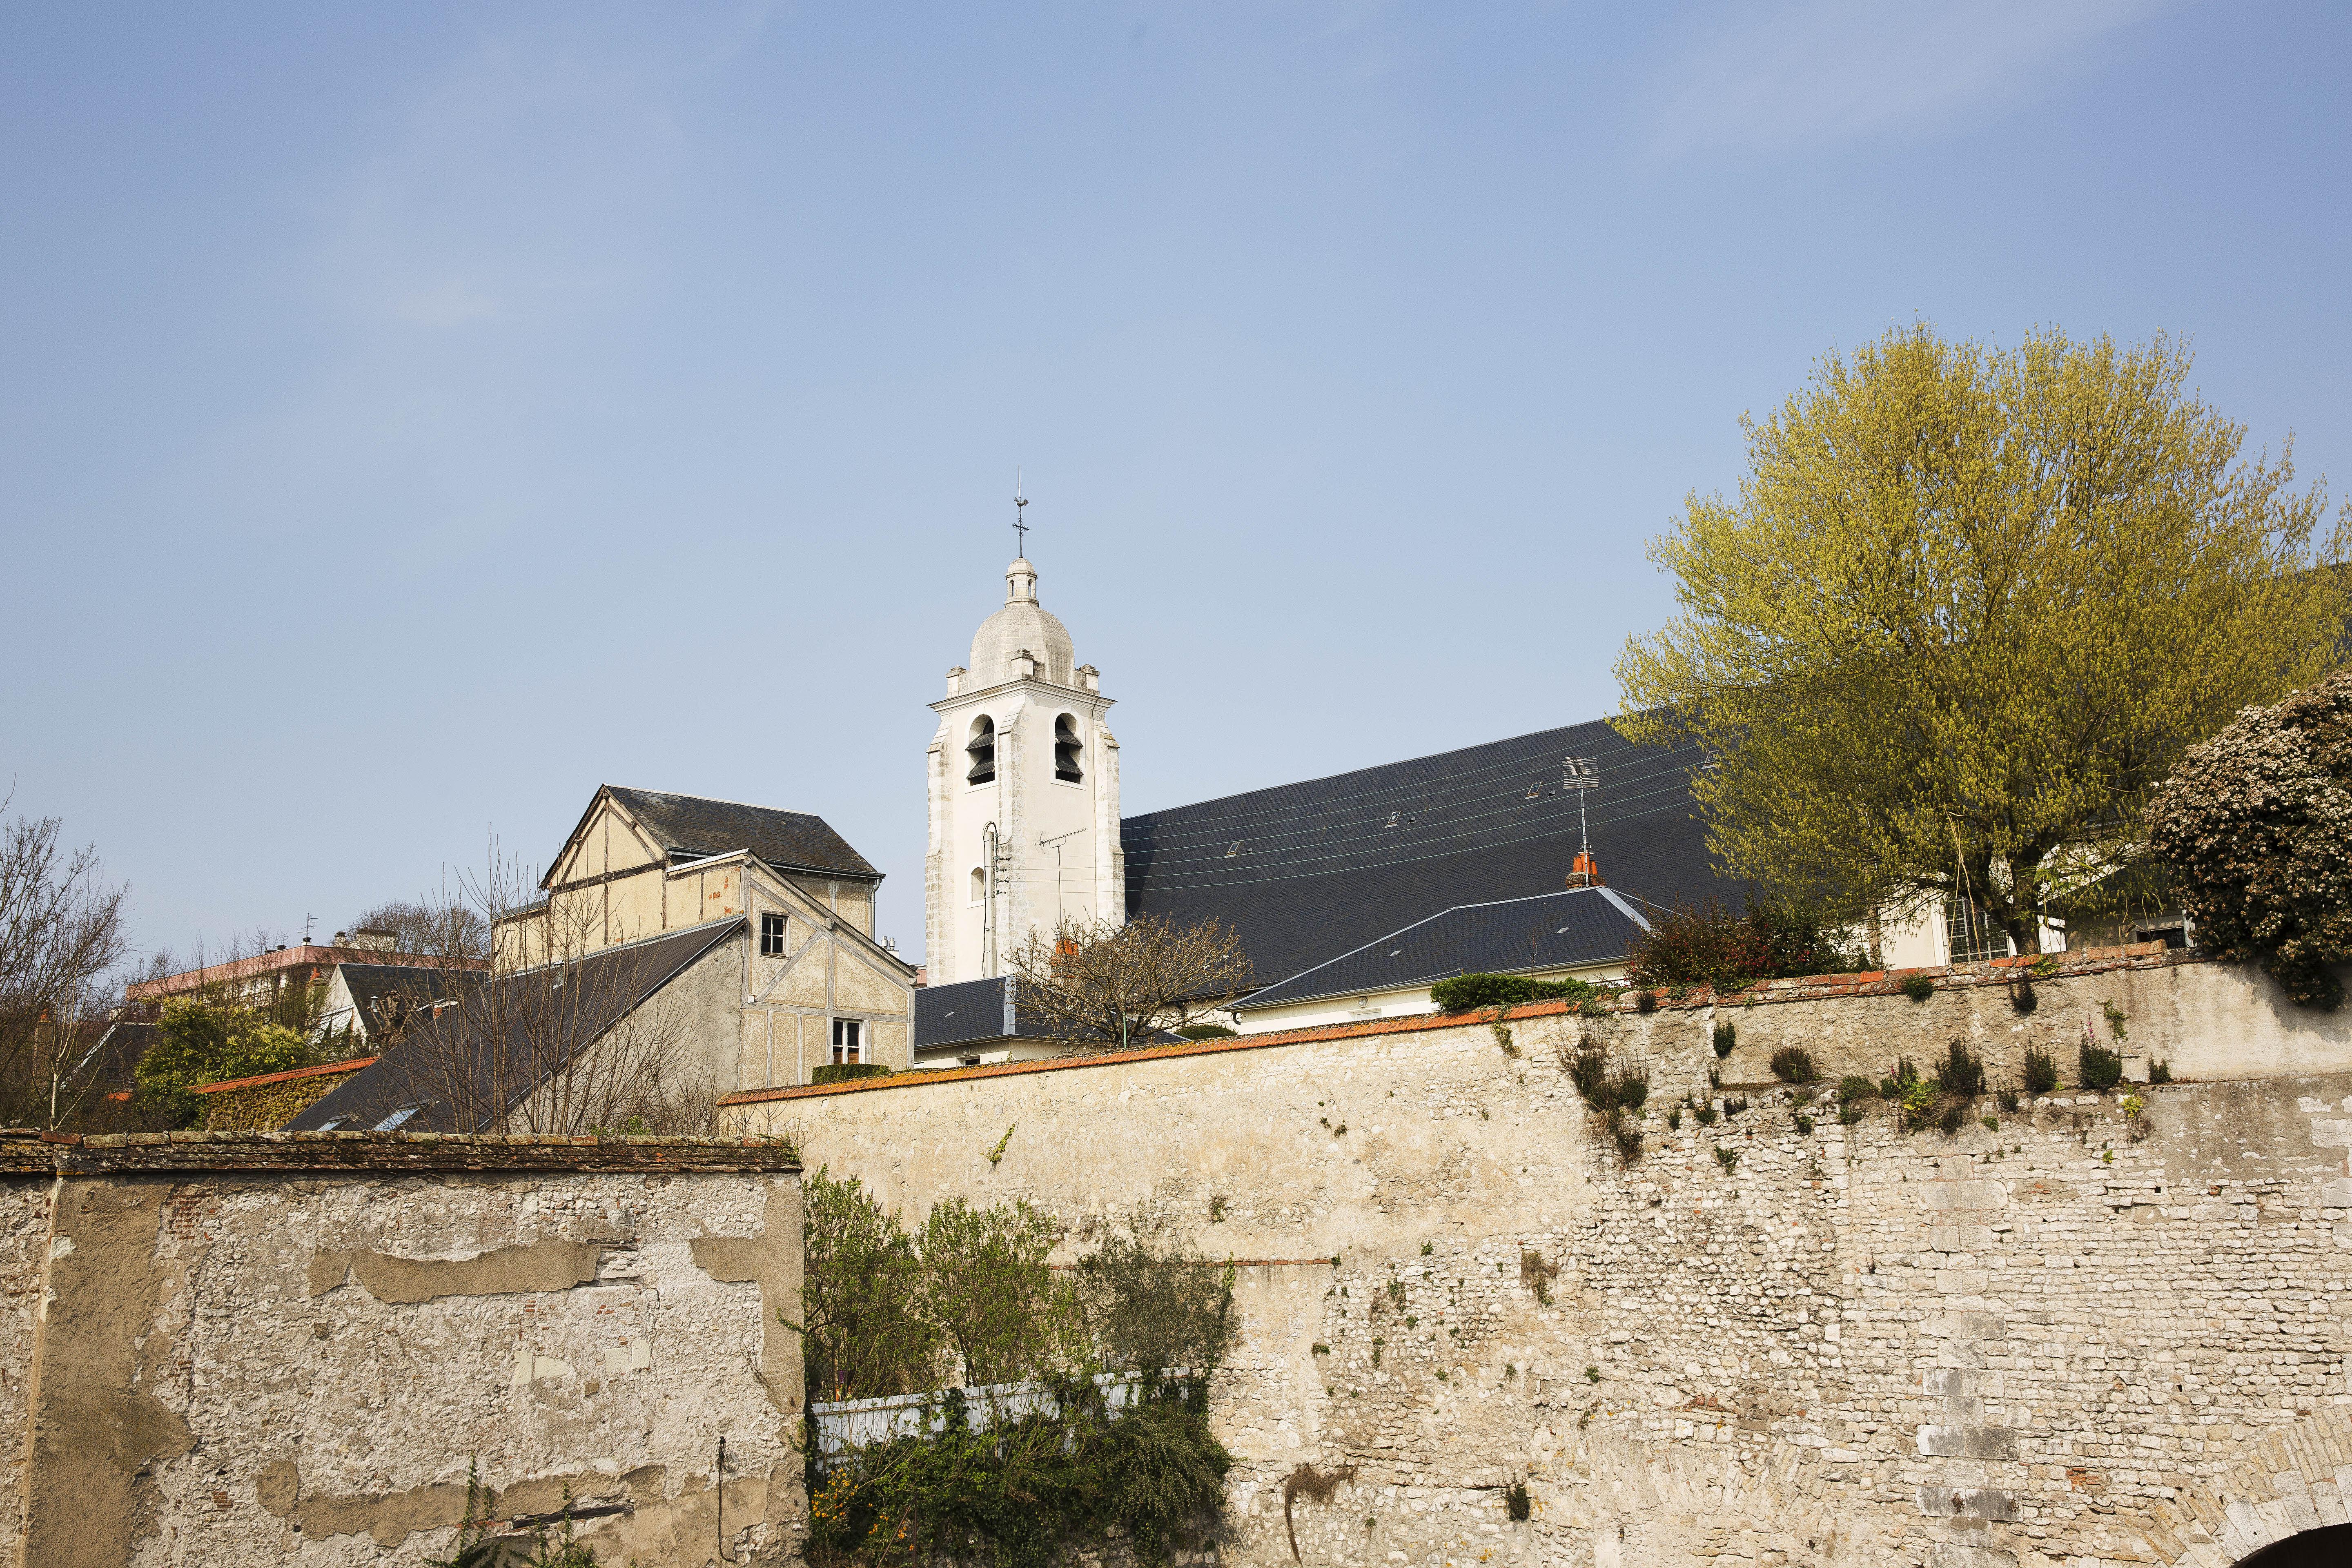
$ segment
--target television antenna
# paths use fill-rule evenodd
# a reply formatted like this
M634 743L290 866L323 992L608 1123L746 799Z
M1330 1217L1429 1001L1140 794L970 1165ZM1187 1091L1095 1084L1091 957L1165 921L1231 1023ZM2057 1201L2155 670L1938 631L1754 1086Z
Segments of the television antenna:
M1596 758L1571 756L1564 757L1562 789L1575 793L1579 802L1581 853L1589 858L1590 846L1586 803L1587 792L1597 787L1600 780Z
M1088 830L1082 826L1051 837L1040 837L1039 843L1040 847L1051 847L1055 851L1056 861L1056 932L1058 936L1064 920L1063 900L1062 847L1069 839Z

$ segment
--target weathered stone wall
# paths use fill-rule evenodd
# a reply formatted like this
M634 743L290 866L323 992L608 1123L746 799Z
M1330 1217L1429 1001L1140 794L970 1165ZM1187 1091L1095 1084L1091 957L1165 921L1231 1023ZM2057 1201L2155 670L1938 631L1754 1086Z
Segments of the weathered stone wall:
M1213 1410L1240 1463L1229 1481L1234 1563L1289 1563L1282 1487L1304 1465L1349 1473L1327 1502L1294 1504L1298 1547L1308 1563L1633 1563L2227 1564L2270 1538L2341 1520L2352 1479L2351 1058L2341 1019L2292 1014L2246 972L2142 953L2043 983L2032 1015L1961 974L1924 1004L1856 988L1731 1010L1741 1032L1720 1091L1752 1102L1708 1127L1664 1114L1686 1093L1714 1100L1705 1008L1594 1018L1531 1007L1509 1022L1371 1027L1072 1063L977 1068L751 1098L730 1109L750 1125L796 1133L808 1163L858 1175L914 1219L942 1196L1039 1202L1069 1221L1074 1252L1099 1225L1139 1211L1173 1224L1239 1268L1244 1331ZM1825 1106L1801 1133L1799 1098L1759 1068L1776 1040L1806 1044L1825 1069L1883 1072L1898 1052L1924 1060L1953 1037L1979 1040L2003 1077L2029 1037L2070 1044L2115 999L2131 1038L2197 1081L2152 1089L2137 1124L2113 1100L2062 1092L2004 1115L1988 1100L1957 1136L1898 1131L1882 1107L1849 1129ZM1648 1066L1653 1085L1643 1154L1626 1167L1568 1083L1561 1057L1582 1038ZM1533 1517L1511 1522L1507 1489L1524 1480Z
M609 1562L701 1565L719 1552L718 1441L728 1445L723 1495L729 1561L792 1562L805 1515L797 1441L802 1387L797 1338L776 1321L797 1310L802 1251L798 1173L788 1150L756 1141L475 1139L385 1134L177 1134L90 1140L58 1146L37 1219L43 1272L27 1292L12 1272L9 1301L41 1301L14 1368L30 1370L15 1434L26 1431L22 1547L0 1561L61 1568L146 1564L415 1563L448 1550L475 1461L502 1518L583 1509L582 1533Z
M0 1131L0 1563L14 1564L19 1561L23 1530L22 1489L25 1468L25 1418L43 1264L47 1244L47 1214L54 1180L50 1150L32 1133Z

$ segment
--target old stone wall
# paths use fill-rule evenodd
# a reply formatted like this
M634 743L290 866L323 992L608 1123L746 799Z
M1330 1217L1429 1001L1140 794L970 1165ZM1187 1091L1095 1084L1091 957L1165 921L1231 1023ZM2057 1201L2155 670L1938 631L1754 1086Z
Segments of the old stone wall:
M1589 1016L1536 1006L1504 1023L1434 1021L742 1096L730 1110L750 1127L794 1133L809 1163L859 1176L914 1220L942 1196L1038 1202L1066 1220L1073 1253L1103 1226L1146 1217L1235 1260L1244 1332L1212 1408L1239 1463L1229 1483L1232 1562L1310 1563L1632 1563L2228 1564L2267 1541L2343 1519L2351 1479L2352 1061L2340 1018L2293 1014L2247 972L2139 952L2042 982L2033 1013L2015 1012L1997 980L1950 974L1925 1003L1850 981L1751 1006ZM2145 1111L2070 1089L2004 1110L1988 1098L1955 1134L1901 1131L1882 1106L1853 1125L1761 1070L1774 1041L1805 1043L1827 1071L1870 1070L1974 1038L2005 1078L2028 1040L2071 1041L2114 1000L2128 1037L2190 1081L2143 1090ZM1569 1082L1563 1058L1583 1040L1651 1073L1642 1152L1628 1165ZM1707 1043L1721 1016L1740 1030L1726 1063ZM1722 1111L1712 1126L1678 1109L1685 1096Z
M0 1131L0 1564L15 1564L20 1558L24 1519L21 1502L26 1458L23 1438L43 1264L47 1244L47 1212L54 1182L51 1152L34 1133Z
M659 1564L793 1561L805 1514L797 1444L802 1387L797 1338L776 1320L797 1310L802 1251L798 1172L788 1150L763 1141L507 1139L330 1133L194 1134L97 1138L51 1146L48 1180L0 1182L0 1252L22 1380L0 1389L19 1436L22 1534L1 1562L69 1567L416 1563L449 1550L475 1464L502 1519L580 1510L582 1534L606 1561Z

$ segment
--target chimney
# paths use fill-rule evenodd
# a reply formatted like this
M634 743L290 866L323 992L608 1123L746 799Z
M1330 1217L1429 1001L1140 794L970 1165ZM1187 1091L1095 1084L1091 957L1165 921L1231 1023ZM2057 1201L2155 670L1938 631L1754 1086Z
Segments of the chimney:
M1570 889L1593 888L1606 886L1598 869L1596 858L1587 851L1580 850L1574 858L1571 870L1566 878L1566 886Z

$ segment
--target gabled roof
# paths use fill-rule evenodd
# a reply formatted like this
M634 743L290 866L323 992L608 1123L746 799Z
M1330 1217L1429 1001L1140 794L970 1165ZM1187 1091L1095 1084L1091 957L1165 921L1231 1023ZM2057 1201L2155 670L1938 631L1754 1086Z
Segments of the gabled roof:
M1632 905L1609 889L1579 889L1522 899L1454 907L1382 937L1253 994L1237 1011L1338 995L1423 986L1456 974L1552 970L1612 963L1625 957L1631 940L1647 925Z
M520 1043L466 1038L460 1032L476 1011L493 1019L545 1019L548 1010L492 1005L478 1008L453 1007L410 1026L398 1040L388 1043L373 1065L352 1075L289 1121L288 1131L317 1131L335 1122L340 1130L370 1130L405 1107L418 1108L400 1127L408 1131L476 1131L481 1129L457 1127L436 1086L446 1074L452 1050L469 1052L479 1060L475 1078L487 1099L493 1053L509 1063L535 1056ZM490 987L546 986L556 967L562 968L571 995L585 997L598 1009L596 1016L567 1018L564 1033L583 1050L719 944L747 930L746 917L735 916L646 940L603 949L563 966L544 967L497 976L486 983Z
M1601 780L1587 800L1593 851L1605 881L1636 908L1654 912L1717 900L1738 905L1741 885L1717 873L1689 795L1686 773L1702 760L1696 748L1633 747L1602 720L1398 763L1126 818L1122 824L1129 911L1189 923L1212 916L1240 936L1261 984L1285 979L1444 909L1560 891L1579 845L1578 797L1561 787L1565 756L1595 757Z
M363 1036L378 1036L396 1004L403 1012L460 994L461 991L488 982L484 970L469 968L456 971L389 964L347 963L339 966L341 979L352 1000L355 1014L350 1018L331 1017L324 1022L331 1027L354 1024Z
M598 793L610 795L653 837L662 850L676 858L695 858L747 849L775 869L878 881L882 874L817 816L746 804L606 784ZM595 810L593 801L581 824L583 827Z

